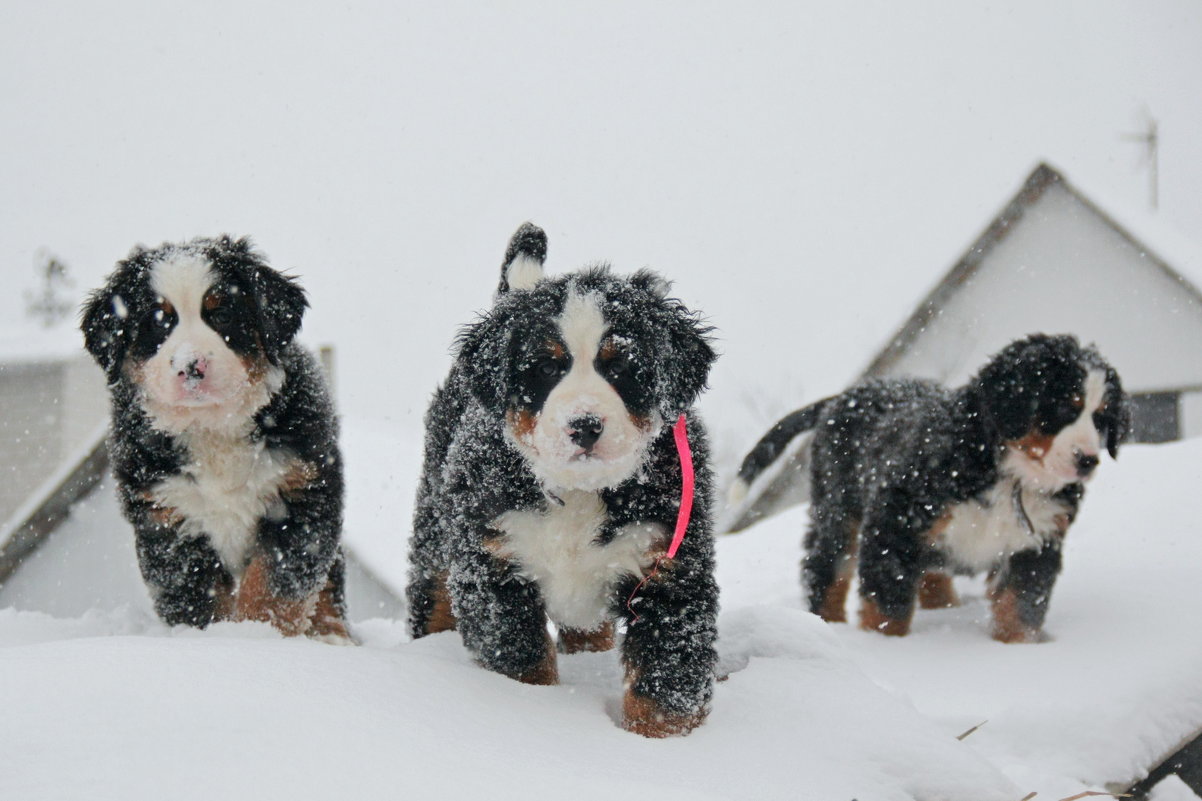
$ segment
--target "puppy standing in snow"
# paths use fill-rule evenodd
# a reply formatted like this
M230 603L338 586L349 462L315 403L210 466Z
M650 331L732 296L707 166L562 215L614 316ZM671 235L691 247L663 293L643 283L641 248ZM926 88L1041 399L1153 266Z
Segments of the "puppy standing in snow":
M861 628L898 636L908 634L916 601L926 609L957 604L950 574L989 571L994 638L1004 642L1037 642L1061 565L1062 544L1104 446L1114 459L1129 427L1128 402L1117 373L1093 348L1082 347L1073 336L1033 335L1006 346L966 385L952 391L929 381L910 379L872 380L788 415L774 426L745 458L731 496L737 498L781 456L794 438L810 433L810 522L802 573L811 611L834 623L845 621L845 600L858 562Z
M134 527L140 568L159 615L166 623L202 627L219 620L266 620L286 635L304 634L346 642L343 565L339 548L343 498L342 469L333 410L321 371L311 356L293 341L308 301L298 284L270 268L247 240L224 236L150 249L136 247L86 303L81 326L87 348L106 373L112 401L110 456L124 513Z
M714 353L696 316L667 295L668 284L648 270L621 278L600 266L553 279L542 277L547 238L529 223L518 230L508 247L495 307L460 334L456 363L428 409L424 469L418 491L407 594L413 637L456 628L479 664L529 684L556 683L556 644L548 634L548 618L557 625L559 651L603 650L613 646L615 620L625 625L621 646L626 679L623 726L642 735L660 737L687 733L705 719L712 691L717 604L710 511L712 486L704 428L691 406L705 385ZM689 445L696 490L683 539L671 557L687 473Z

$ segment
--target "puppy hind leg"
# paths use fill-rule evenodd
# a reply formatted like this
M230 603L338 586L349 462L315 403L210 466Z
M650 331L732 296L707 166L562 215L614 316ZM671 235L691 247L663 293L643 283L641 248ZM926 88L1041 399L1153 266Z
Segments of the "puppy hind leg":
M876 511L876 518L866 521L861 541L859 560L860 593L861 597L860 628L893 636L904 636L909 633L919 583L924 570L925 550L916 532L925 530L927 525L917 525L907 513L886 508Z
M806 592L810 611L828 622L846 622L845 605L856 563L859 523L850 516L829 510L816 503L811 508L812 526L806 537L806 553L802 563L802 582Z

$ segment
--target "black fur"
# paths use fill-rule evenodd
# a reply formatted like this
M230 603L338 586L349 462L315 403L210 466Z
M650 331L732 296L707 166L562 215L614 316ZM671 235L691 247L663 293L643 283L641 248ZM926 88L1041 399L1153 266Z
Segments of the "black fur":
M664 294L666 283L646 270L624 279L599 266L539 283L527 291L503 291L492 309L459 334L457 357L448 378L435 395L426 416L426 448L410 550L409 611L412 636L429 634L435 608L445 592L465 644L482 666L519 679L528 676L547 660L546 611L539 583L521 576L521 565L495 555L489 547L501 534L492 523L512 509L545 513L561 500L541 483L506 431L514 414L538 415L550 390L568 369L571 355L546 350L557 335L555 321L570 293L594 293L602 299L606 324L624 343L620 353L598 354L592 366L615 389L633 418L660 421L642 466L616 484L599 491L606 518L593 544L604 548L628 522L660 523L669 539L676 520L682 478L671 427L680 413L686 413L697 481L692 517L681 550L641 587L630 611L626 603L645 575L625 574L610 587L607 617L625 624L622 652L633 694L672 715L699 720L707 712L712 690L717 603L710 513L712 486L705 430L691 405L704 387L714 353L698 317ZM545 241L523 225L510 245L506 265L532 241L543 243L534 255L545 254Z
M139 366L159 351L179 316L162 314L150 278L155 265L172 254L185 250L205 257L224 299L220 307L202 312L204 323L219 333L238 356L274 365L283 371L283 383L244 425L245 446L300 460L315 470L303 488L278 496L283 509L259 517L252 554L268 555L270 592L283 599L301 600L329 585L336 606L343 603L340 539L344 489L336 419L320 367L309 353L293 342L308 302L298 284L270 268L247 240L225 236L150 249L137 246L85 303L81 324L87 348L107 374L112 402L112 424L108 448L124 514L134 527L140 567L160 617L167 623L203 627L217 619L220 597L233 592L244 565L225 565L207 537L182 535L182 521L173 519L152 500L155 488L167 478L180 475L192 461L188 436L158 427L146 406L146 389L137 379Z
M1105 401L1092 419L1097 432L1113 457L1129 428L1129 406L1118 376L1094 349L1081 347L1074 337L1034 335L1011 344L987 363L970 383L954 390L921 380L872 380L787 416L769 431L744 460L738 477L749 484L799 435L812 430L810 527L802 573L811 611L842 620L838 581L847 578L858 557L861 599L873 609L861 622L899 635L906 632L924 572L973 569L939 532L953 510L976 503L981 513L999 504L998 515L1013 515L1017 525L1031 527L1028 506L1033 503L1064 522L1060 530L1033 532L1028 546L1002 555L990 566L994 599L1008 596L1020 621L1022 639L1038 636L1058 571L1063 535L1075 516L1084 491L1081 482L1065 482L1058 488L1038 487L1002 469L1007 452L1026 436L1051 438L1080 416L1085 377L1090 369L1105 371ZM995 637L1017 636L997 620Z

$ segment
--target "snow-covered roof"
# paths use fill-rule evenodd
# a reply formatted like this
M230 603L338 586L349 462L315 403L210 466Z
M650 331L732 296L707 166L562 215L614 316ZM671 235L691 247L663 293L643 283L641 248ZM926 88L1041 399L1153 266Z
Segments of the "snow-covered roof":
M959 260L939 281L864 371L864 375L874 375L889 371L891 367L959 291L974 278L996 248L1017 226L1022 225L1024 216L1050 187L1061 186L1138 249L1148 267L1165 272L1188 298L1188 304L1202 313L1202 294L1187 276L1202 280L1202 249L1150 213L1138 210L1114 198L1108 198L1105 204L1097 202L1103 195L1084 191L1047 163L1041 163L1031 173L1022 187ZM1074 299L1064 298L1062 302L1071 303Z

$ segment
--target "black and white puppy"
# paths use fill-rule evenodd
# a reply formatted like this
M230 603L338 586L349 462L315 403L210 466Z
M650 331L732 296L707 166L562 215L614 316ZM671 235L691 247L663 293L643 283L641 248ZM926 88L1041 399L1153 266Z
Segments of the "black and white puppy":
M140 569L160 617L167 623L202 627L222 619L269 620L283 632L346 640L342 555L339 548L343 501L343 478L334 413L321 370L313 358L293 341L308 303L299 284L272 269L247 240L224 236L153 248L136 247L86 303L81 324L87 348L106 373L113 404L109 451L125 516L134 526Z
M649 270L621 278L602 265L552 279L542 277L546 240L542 230L526 223L510 241L494 308L460 332L456 362L428 409L424 468L417 499L407 595L412 636L457 628L476 661L488 668L527 683L557 682L556 647L548 633L548 618L558 627L560 651L603 650L613 646L615 620L626 626L621 646L626 675L624 727L648 736L684 735L706 716L712 692L717 604L710 511L712 486L705 430L692 405L705 385L714 354L699 318L667 294L668 284ZM672 536L682 495L682 470L672 426L684 413L696 471L696 495L683 544L674 558L661 560Z
M1116 372L1094 349L1081 347L1073 336L1031 335L1004 348L966 385L953 390L922 380L872 380L789 415L771 429L744 460L738 479L745 488L782 453L791 439L812 430L810 526L802 572L810 609L829 621L843 621L846 596L858 558L861 627L891 635L908 634L916 600L926 609L957 604L949 573L989 571L994 638L1008 643L1039 640L1053 586L1061 567L1061 546L1104 446L1114 458L1129 428L1129 405Z

